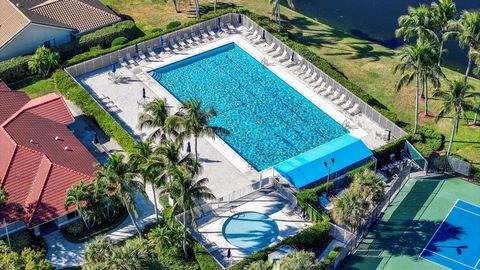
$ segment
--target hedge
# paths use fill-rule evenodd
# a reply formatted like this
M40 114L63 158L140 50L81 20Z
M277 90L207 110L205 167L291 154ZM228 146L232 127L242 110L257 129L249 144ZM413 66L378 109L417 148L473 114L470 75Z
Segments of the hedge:
M58 89L66 98L70 100L82 110L84 114L93 118L104 132L108 136L113 137L124 150L129 153L133 152L134 148L136 142L109 113L104 110L90 95L87 91L77 84L67 73L62 70L58 70L53 75L54 82L56 83Z
M362 172L366 170L374 170L375 165L375 161L374 160L370 160L369 162L359 167L348 172L346 175L350 183L353 181L355 175Z
M109 48L115 38L122 37L129 39L127 40L132 40L145 35L136 25L133 21L127 20L102 28L91 33L85 34L81 36L77 39L69 43L65 44L59 46L58 50L63 60L69 59L75 55L85 52L89 51L91 47L99 46L102 48Z
M8 60L2 61L0 63L0 80L2 80L6 83L11 83L19 81L31 75L32 75L28 68L28 62L31 58L31 56L18 56L20 57L15 57Z
M194 255L199 265L201 270L220 270L221 268L211 255L208 252L200 243L196 242L195 241L193 248Z
M324 270L330 269L330 268L334 263L338 256L340 255L343 248L341 247L337 247L330 251L326 258L324 258L321 262L321 269Z
M315 222L330 221L330 217L324 212L320 204L319 199L322 194L328 189L331 190L333 186L333 182L329 182L313 188L303 190L296 194L297 201L299 206L304 209L307 216Z
M307 249L317 245L322 242L326 241L330 238L329 234L331 227L330 223L326 222L317 223L293 236L285 238L284 240L277 244L271 247L266 248L251 255L245 258L237 264L230 268L230 270L241 270L249 264L255 261L262 260L267 260L269 254L277 250L286 245L293 246L298 249Z
M403 148L403 147L405 143L410 137L410 135L407 135L392 141L373 151L374 155L378 160L382 161L387 160L389 159L389 155L396 152L399 148Z
M111 46L112 47L118 46L126 43L127 41L128 43L128 39L125 37L118 37L116 38L112 41Z

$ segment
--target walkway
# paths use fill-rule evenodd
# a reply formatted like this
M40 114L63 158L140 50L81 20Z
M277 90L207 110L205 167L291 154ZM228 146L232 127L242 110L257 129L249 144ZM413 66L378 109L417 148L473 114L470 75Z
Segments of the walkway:
M68 241L61 235L60 231L56 231L43 237L48 247L48 252L46 257L58 270L67 267L82 265L84 250L86 243L72 243ZM75 135L80 138L83 142L82 138L86 138L92 129L98 134L100 143L110 152L115 151L122 151L119 145L114 140L104 136L102 132L89 124L76 106L67 101L67 103L76 119L75 123L70 126L74 128ZM139 216L137 220L138 224L142 229L147 224L155 221L155 217L153 201L153 193L150 185L147 185L146 190L147 197L137 193L134 199L137 206ZM114 240L119 241L125 240L137 234L136 229L128 216L118 227L106 233L106 235ZM103 157L97 153L94 153L97 158ZM86 139L87 144L91 142L89 139Z

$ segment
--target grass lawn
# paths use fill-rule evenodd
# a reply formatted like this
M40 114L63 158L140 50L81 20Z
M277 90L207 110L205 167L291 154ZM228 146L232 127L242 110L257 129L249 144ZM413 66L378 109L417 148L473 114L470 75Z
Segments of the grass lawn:
M457 178L446 178L442 175L410 179L385 212L374 229L367 235L354 254L347 258L342 269L347 270L358 270L362 269L379 270L383 269L388 270L418 269L441 270L445 268L422 258L418 257L441 223L447 215L458 198L472 204L480 205L480 186L473 184Z
M30 77L26 79L11 85L10 84L11 89L16 90L20 90L28 95L31 99L48 94L49 93L56 92L55 85L52 78L41 80L34 77Z
M292 26L291 31L296 40L306 45L313 51L327 60L354 83L360 86L392 111L396 113L401 121L414 123L414 90L413 85L397 92L394 87L400 76L392 74L393 68L398 62L395 51L374 43L366 41L330 27L317 21L291 10L284 8L282 11L286 18L285 24ZM183 21L191 18L187 11L192 8L187 1L181 5L182 13L176 13L171 0L101 0L119 13L128 15L136 21L143 30L165 27L167 23L173 20ZM475 165L480 166L480 128L469 127L463 120L458 133L455 138L452 153L457 154L472 161ZM228 0L223 2L245 7L254 12L262 15L271 16L271 9L267 0ZM422 125L434 128L444 134L448 142L451 130L451 119L445 118L436 123L434 118L422 118ZM431 99L429 103L431 114L435 115L441 105L439 101ZM443 69L448 79L459 78L462 74L447 69ZM470 82L476 89L480 89L480 81L470 78ZM423 111L424 102L420 102Z

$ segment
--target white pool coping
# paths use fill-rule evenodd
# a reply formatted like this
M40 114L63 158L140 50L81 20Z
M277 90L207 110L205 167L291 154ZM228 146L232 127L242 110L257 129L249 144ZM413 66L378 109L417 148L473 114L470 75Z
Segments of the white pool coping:
M250 43L240 34L233 34L188 50L184 50L176 54L173 54L159 62L147 62L148 66L142 66L142 72L136 76L143 80L150 89L159 96L166 97L168 102L178 110L182 104L174 96L152 77L148 73L148 72L183 60L228 44L234 43L258 61L262 63L262 59L267 58L270 64L266 67L276 75L314 104L333 119L340 125L344 126L343 122L349 122L350 124L348 128L349 134L360 139L365 138L369 133L356 125L345 115L336 109L333 104L328 102L317 94L299 78L290 73L286 68L280 64L276 64L276 59L261 51ZM225 142L220 137L216 136L215 140L206 137L209 142L242 172L257 171ZM272 168L268 168L260 173L270 175Z

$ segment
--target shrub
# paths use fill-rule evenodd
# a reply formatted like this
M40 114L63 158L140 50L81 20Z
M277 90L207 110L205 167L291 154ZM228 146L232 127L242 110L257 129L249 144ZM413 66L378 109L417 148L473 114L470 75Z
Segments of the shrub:
M112 47L113 47L124 44L129 41L128 40L126 37L119 37L117 38L116 38L112 41L111 46Z
M10 235L10 239L11 247L12 251L18 252L27 247L29 247L33 244L34 240L34 238L31 232L29 231L23 231Z
M90 48L96 46L100 46L100 48L109 48L112 44L113 40L118 37L126 37L129 41L144 35L144 33L137 27L133 21L127 20L108 26L87 34L83 35L78 39L66 44L60 45L58 51L60 52L62 59L66 60L78 54L89 51Z
M330 269L330 268L334 263L337 257L341 254L342 248L343 247L337 247L330 251L326 258L324 258L321 262L321 269L324 270Z
M292 245L299 249L310 249L316 247L319 243L326 242L329 238L330 226L331 226L329 222L318 222L312 226L307 228L300 232L292 238Z
M361 173L366 170L374 170L375 165L375 161L373 160L372 160L367 163L359 167L348 172L346 175L350 183L353 181L355 175L359 173Z
M416 134L412 135L410 140L413 145L425 158L429 158L432 153L439 150L443 148L444 143L445 139L444 135L439 133L432 129L425 127L419 127Z
M405 143L410 137L409 135L408 135L392 141L377 149L373 151L374 155L380 162L384 162L388 160L390 155L398 151L403 148Z
M89 51L94 52L92 51L97 51L103 49L98 45L96 46L94 46L89 49Z
M7 83L11 83L19 81L31 75L32 75L28 68L28 63L32 56L18 56L20 57L15 57L8 60L2 61L0 63L0 79Z
M105 111L90 95L86 90L81 87L67 74L63 70L58 70L53 77L59 91L68 99L77 105L83 112L86 115L93 118L107 136L113 137L124 150L129 153L133 151L135 143L135 141L110 114ZM64 87L69 86L69 88L61 88Z
M52 71L56 68L60 66L61 62L59 54L50 50L50 49L43 46L37 49L35 53L28 62L28 69L34 74L40 74L43 78L47 77L50 73Z
M260 261L255 261L251 263L244 268L244 270L270 270L272 269L272 265L267 261L259 260Z
M67 232L73 235L78 235L82 233L85 229L85 228L84 224L82 220L78 220L68 225L64 228Z
M181 27L181 22L177 21L173 21L169 23L168 23L166 27L167 30L178 28L180 25Z
M472 166L471 171L472 177L474 181L480 183L480 168L475 166Z
M208 252L200 243L196 242L194 243L193 249L195 258L197 261L199 265L201 270L220 270L221 268L213 258Z
M315 222L327 220L331 220L328 216L323 210L321 206L319 201L320 197L327 189L327 186L330 191L333 186L333 182L329 182L313 188L303 190L296 194L296 196L299 206L304 209L307 216Z
M21 252L17 252L10 250L8 246L0 240L0 269L22 269L49 270L53 270L54 268L50 262L44 258L45 254L42 252L34 250L30 248L24 248Z
M315 258L315 253L307 251L295 251L282 258L280 269L285 270L320 270L320 262Z

